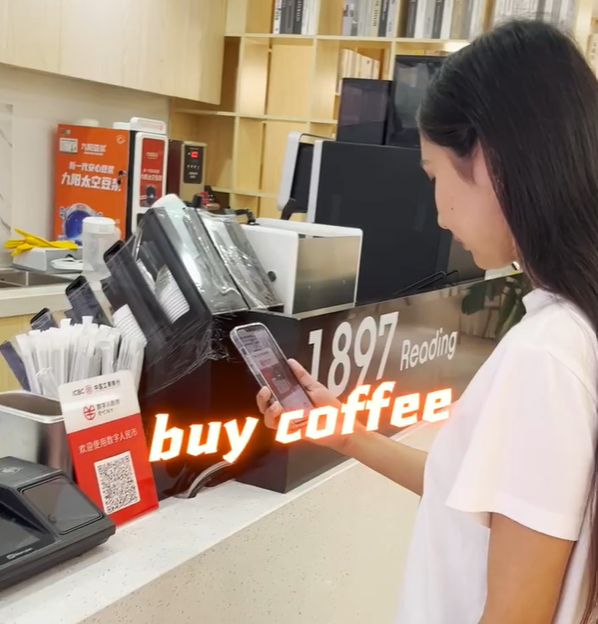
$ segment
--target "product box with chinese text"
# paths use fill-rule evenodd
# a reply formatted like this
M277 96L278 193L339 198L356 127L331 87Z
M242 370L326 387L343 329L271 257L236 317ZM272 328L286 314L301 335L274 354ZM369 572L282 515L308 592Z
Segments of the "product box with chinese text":
M55 167L54 237L58 240L69 240L80 242L83 220L90 216L101 216L114 219L121 230L126 218L128 181L127 174L129 166L129 132L107 128L70 125L59 125L56 138Z

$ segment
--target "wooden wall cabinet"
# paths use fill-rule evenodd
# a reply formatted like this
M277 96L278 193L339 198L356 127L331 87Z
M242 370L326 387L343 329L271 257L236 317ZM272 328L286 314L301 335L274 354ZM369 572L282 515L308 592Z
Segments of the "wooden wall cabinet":
M30 69L53 73L58 73L60 64L60 0L0 0L0 62L7 64Z
M16 66L163 95L216 104L220 99L226 15L226 2L222 0L87 0L0 0L0 62Z

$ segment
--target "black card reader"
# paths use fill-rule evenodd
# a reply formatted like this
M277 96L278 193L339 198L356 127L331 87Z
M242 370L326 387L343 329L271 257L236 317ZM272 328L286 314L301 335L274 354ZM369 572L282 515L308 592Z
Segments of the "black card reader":
M0 458L0 589L16 584L71 558L78 556L107 541L115 532L115 525L66 475L56 469L10 457Z

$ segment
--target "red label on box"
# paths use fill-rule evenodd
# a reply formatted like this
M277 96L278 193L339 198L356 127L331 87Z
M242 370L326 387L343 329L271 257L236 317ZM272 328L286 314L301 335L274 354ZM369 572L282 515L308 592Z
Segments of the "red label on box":
M139 406L131 375L127 370L118 373L63 385L60 389L60 399L77 482L80 488L119 525L158 507L158 500L141 419Z

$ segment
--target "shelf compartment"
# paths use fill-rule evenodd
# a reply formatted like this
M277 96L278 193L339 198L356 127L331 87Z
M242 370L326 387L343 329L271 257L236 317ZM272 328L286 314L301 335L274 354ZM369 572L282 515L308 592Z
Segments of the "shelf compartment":
M244 209L248 209L257 217L259 213L261 199L257 196L247 195L240 193L231 193L229 196L229 204L231 208L235 210Z
M268 39L249 39L243 38L241 42L240 63L240 71L237 83L238 96L235 110L244 115L265 115L268 87L268 78L270 59L270 45Z
M237 39L225 39L223 75L223 80L220 105L217 110L226 111L232 111L236 110L237 102L237 90L240 60L241 42Z
M270 218L279 219L281 214L277 207L277 198L263 197L265 198L260 198L259 205L259 209L258 216L264 218Z
M264 124L261 120L247 119L239 119L236 138L235 151L237 158L235 162L235 173L234 188L258 194L260 193L262 165L262 158L264 147Z
M219 188L232 188L233 177L232 172L234 146L235 118L218 116L202 116L176 113L171 116L170 135L172 139L181 140L196 141L207 144L206 174L205 179L206 184Z
M285 39L280 40L271 40L269 73L266 114L274 116L308 118L310 114L310 100L312 89L315 49L310 40L310 45L289 45Z
M226 34L245 33L264 33L271 32L273 23L274 5L274 0L228 0L227 9Z
M259 214L261 199L255 196L234 193L230 195L230 207L235 210L244 209L250 210L254 216L258 216Z
M393 46L390 40L374 40L370 43L363 40L350 41L328 38L318 40L316 48L316 60L314 76L311 114L314 121L338 118L338 96L341 74L346 73L345 77L387 78ZM380 64L377 74L360 74L357 65L362 63L361 59L370 59ZM340 71L344 53L354 55L357 62L355 67ZM370 69L374 66L370 64Z

